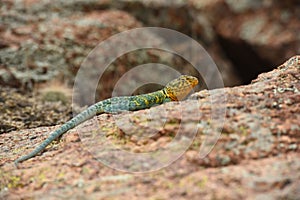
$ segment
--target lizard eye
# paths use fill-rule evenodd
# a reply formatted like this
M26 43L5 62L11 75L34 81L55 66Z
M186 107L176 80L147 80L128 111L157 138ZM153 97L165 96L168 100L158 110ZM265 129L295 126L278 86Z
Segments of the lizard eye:
M166 89L168 97L174 101L182 100L184 98L190 93L194 86L195 87L198 83L198 79L194 77L185 75L183 75L172 81L167 84Z

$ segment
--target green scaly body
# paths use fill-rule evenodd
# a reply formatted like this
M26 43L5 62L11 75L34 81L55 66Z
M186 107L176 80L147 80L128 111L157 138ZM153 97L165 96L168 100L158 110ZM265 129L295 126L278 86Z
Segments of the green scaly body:
M198 80L194 77L185 75L183 75L178 78L174 80L169 83L161 90L154 92L146 94L131 96L115 97L101 101L89 107L85 110L64 124L59 128L51 133L50 136L31 152L30 153L15 160L15 166L19 163L29 159L35 156L40 152L44 150L50 143L65 133L69 130L73 128L96 115L103 113L117 113L123 111L131 111L144 109L149 108L155 105L161 104L166 102L179 100L183 98L191 91L194 86L198 84Z

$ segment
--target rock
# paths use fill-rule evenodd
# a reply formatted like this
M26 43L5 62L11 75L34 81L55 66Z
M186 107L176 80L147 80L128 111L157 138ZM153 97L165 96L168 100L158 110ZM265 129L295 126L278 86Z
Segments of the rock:
M0 155L1 197L6 198L22 197L27 198L35 198L47 193L47 197L55 197L58 192L65 198L74 198L84 194L88 197L108 197L112 196L126 199L143 197L156 198L158 193L162 193L166 198L177 197L192 198L203 197L207 199L216 198L270 198L274 199L299 198L300 158L299 150L300 140L299 118L300 106L300 72L300 56L295 56L273 71L262 74L249 85L232 88L217 89L212 91L205 91L193 94L191 98L180 103L169 103L146 110L120 114L119 118L129 117L129 121L134 121L134 129L127 129L139 131L150 132L154 129L161 133L161 137L154 138L149 134L149 141L135 146L136 137L133 133L128 134L124 133L120 135L115 124L115 118L105 114L96 117L81 125L82 132L78 129L59 142L67 144L48 147L42 156L38 156L21 164L17 170L11 162L15 158L29 151L47 136L50 128L25 129L1 134L2 141ZM103 153L100 147L105 144L106 137L99 141L101 133L112 139L124 150L139 154L158 150L157 147L166 149L170 148L169 144L175 139L186 141L191 133L193 125L200 128L192 144L183 156L160 171L141 175L129 180L126 179L114 182L114 187L123 188L120 193L111 188L111 182L102 181L110 177L118 177L116 170L109 168L110 164L99 158L93 158L93 150ZM208 109L206 104L211 103L211 96L223 95L226 90L226 127L220 138L208 155L203 158L199 157L200 153L199 147L212 144L204 141L217 131L221 131L219 124L215 124L211 117L212 109ZM138 164L131 164L122 156L113 153L111 163L120 159L127 167L138 167ZM167 124L173 124L166 129L158 127L157 121L167 119ZM156 115L149 123L145 123L145 114L150 111ZM137 160L145 167L150 167L155 163L151 160ZM188 108L185 117L179 120L183 108ZM167 118L165 113L161 111L163 107L173 114ZM274 108L272 102L278 102L284 106ZM215 103L213 108L224 107L224 104ZM132 192L131 188L139 188L139 193ZM83 141L92 137L91 144ZM174 150L179 150L178 146L173 142ZM179 130L183 131L181 136L177 136ZM77 132L82 142L78 143ZM143 142L148 134L143 134ZM25 184L27 193L23 193ZM279 93L277 88L282 88ZM159 159L165 160L166 156ZM202 102L198 106L197 101ZM145 182L145 178L150 181Z
M133 0L123 0L113 4L118 8L128 11L134 15L146 25L164 27L174 29L189 35L199 41L214 59L222 74L224 80L225 86L237 85L241 82L248 83L260 73L270 70L295 54L299 53L300 41L298 31L300 27L299 4L298 0L284 1L260 1L244 0L240 1L232 0L216 0L212 1L204 0L200 1L194 0L184 1L177 1L170 3L163 1L147 1Z
M63 99L68 98L67 92L62 92L65 96L58 95L54 98L43 98L45 93L39 93L40 88L48 88L51 81L60 82L65 81L71 83L83 59L98 41L121 31L143 26L144 21L137 16L146 16L150 23L162 22L167 27L173 27L186 33L195 33L211 54L217 58L217 63L225 63L219 68L226 71L225 66L244 66L254 69L261 66L275 68L274 62L280 62L284 57L295 53L299 39L294 36L292 24L297 27L298 19L294 19L299 8L293 6L298 1L256 1L242 0L237 3L233 0L197 1L120 1L99 0L41 1L28 0L18 1L5 0L0 2L0 84L19 88L18 90L5 87L0 87L0 129L1 133L0 146L0 199L80 199L84 198L93 199L228 199L299 199L300 161L300 92L300 56L295 56L270 72L261 74L248 85L199 91L185 101L168 103L148 109L115 115L103 114L95 117L63 136L62 140L50 145L43 153L21 164L16 168L13 163L15 159L29 152L48 136L54 125L67 121L71 117L69 103L63 104ZM140 52L137 54L124 55L108 72L103 84L99 86L102 93L98 96L105 98L115 81L134 64L140 64L150 60L174 63L179 71L189 73L189 65L169 55L165 55L161 52ZM145 41L160 45L161 39L149 33ZM225 24L237 28L238 38L234 37L235 30L224 30ZM148 172L128 176L127 171L135 172L145 168ZM219 116L224 117L224 130L222 122L214 119ZM290 20L286 30L281 29L286 20ZM227 74L228 85L233 84L230 80L235 78ZM251 20L254 15L266 23ZM228 56L237 42L239 47L233 49L235 54ZM257 72L242 79L249 81ZM131 8L132 14L120 10ZM156 149L171 150L165 154ZM33 88L38 91L32 93L27 90ZM165 165L157 167L158 160ZM243 57L250 47L251 53ZM124 156L124 152L137 153ZM106 53L111 54L114 50L108 49ZM273 17L281 23L272 22ZM150 157L144 157L145 153L149 153ZM117 151L115 147L119 147L122 151Z
M300 38L296 31L300 29L299 7L297 1L290 1L290 6L287 6L283 3L279 1L270 2L266 1L251 1L245 0L238 3L230 0L224 2L226 2L230 9L226 15L216 24L216 33L220 39L221 46L235 66L239 74L245 81L251 81L259 73L270 70L275 66L297 53L299 53L300 43Z

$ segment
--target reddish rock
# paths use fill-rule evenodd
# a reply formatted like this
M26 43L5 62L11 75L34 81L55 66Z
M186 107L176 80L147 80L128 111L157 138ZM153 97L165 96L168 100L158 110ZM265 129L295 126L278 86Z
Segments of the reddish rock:
M240 199L248 198L299 199L300 157L299 151L300 139L300 115L300 81L300 56L295 56L273 71L262 74L249 85L201 92L193 94L192 98L178 104L173 102L158 106L150 109L155 116L151 121L146 114L149 110L143 110L126 114L120 114L121 119L125 120L127 116L135 121L134 128L123 130L122 135L115 124L114 118L107 114L97 116L81 125L81 129L73 130L65 135L60 142L49 146L43 154L20 164L18 169L12 164L13 160L31 150L49 135L50 128L38 128L29 130L15 131L1 134L0 173L1 198L8 199L21 198L25 199L36 198L56 198L58 193L62 198L78 198L83 195L89 198L116 198L130 199L153 198L201 198L205 199L220 198ZM88 149L92 145L99 149L102 144L97 144L100 135L105 134L126 151L137 152L154 152L159 148L168 148L167 144L174 140L175 134L179 129L183 131L181 138L184 142L191 133L193 125L200 128L192 144L183 156L159 171L139 175L135 175L117 171L106 166L96 160ZM199 156L199 147L204 144L204 140L220 129L211 118L211 109L202 110L201 106L211 102L210 95L223 95L225 90L227 94L225 130L210 153L203 160ZM173 113L166 121L167 129L157 126L158 121L165 118L167 113L161 112L163 108ZM135 144L141 136L149 136L149 142ZM185 117L189 120L179 119L182 106L187 108ZM150 138L155 130L164 136ZM143 161L143 166L151 166L152 160ZM94 143L84 143L90 137ZM225 104L214 104L215 109ZM117 156L113 159L120 160L125 158ZM77 142L77 133L82 141ZM142 135L136 136L140 131L144 131ZM196 102L201 102L200 107Z

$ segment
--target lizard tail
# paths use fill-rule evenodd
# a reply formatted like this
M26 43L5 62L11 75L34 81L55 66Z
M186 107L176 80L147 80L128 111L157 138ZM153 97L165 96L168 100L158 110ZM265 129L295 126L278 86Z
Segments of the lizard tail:
M17 167L18 163L22 162L29 159L33 157L43 150L44 150L47 145L48 145L54 140L59 137L59 134L56 133L58 132L53 132L49 138L48 138L41 144L31 152L30 153L15 160L14 162ZM56 136L57 134L58 136Z
M26 155L21 157L14 161L15 165L17 166L19 162L22 162L31 158L35 156L43 150L45 149L45 147L49 145L49 144L60 136L67 131L73 127L73 123L67 123L63 125L58 129L51 133L49 137L33 150L33 151ZM76 117L69 121L69 122L74 121Z
M65 133L69 130L73 128L78 125L94 116L98 113L99 113L99 109L100 109L98 105L92 105L86 110L79 114L73 118L56 130L51 133L49 137L33 150L33 151L26 155L19 158L14 161L15 166L18 166L18 163L22 162L31 158L35 156L39 153L44 150L46 146L47 146L53 141Z

